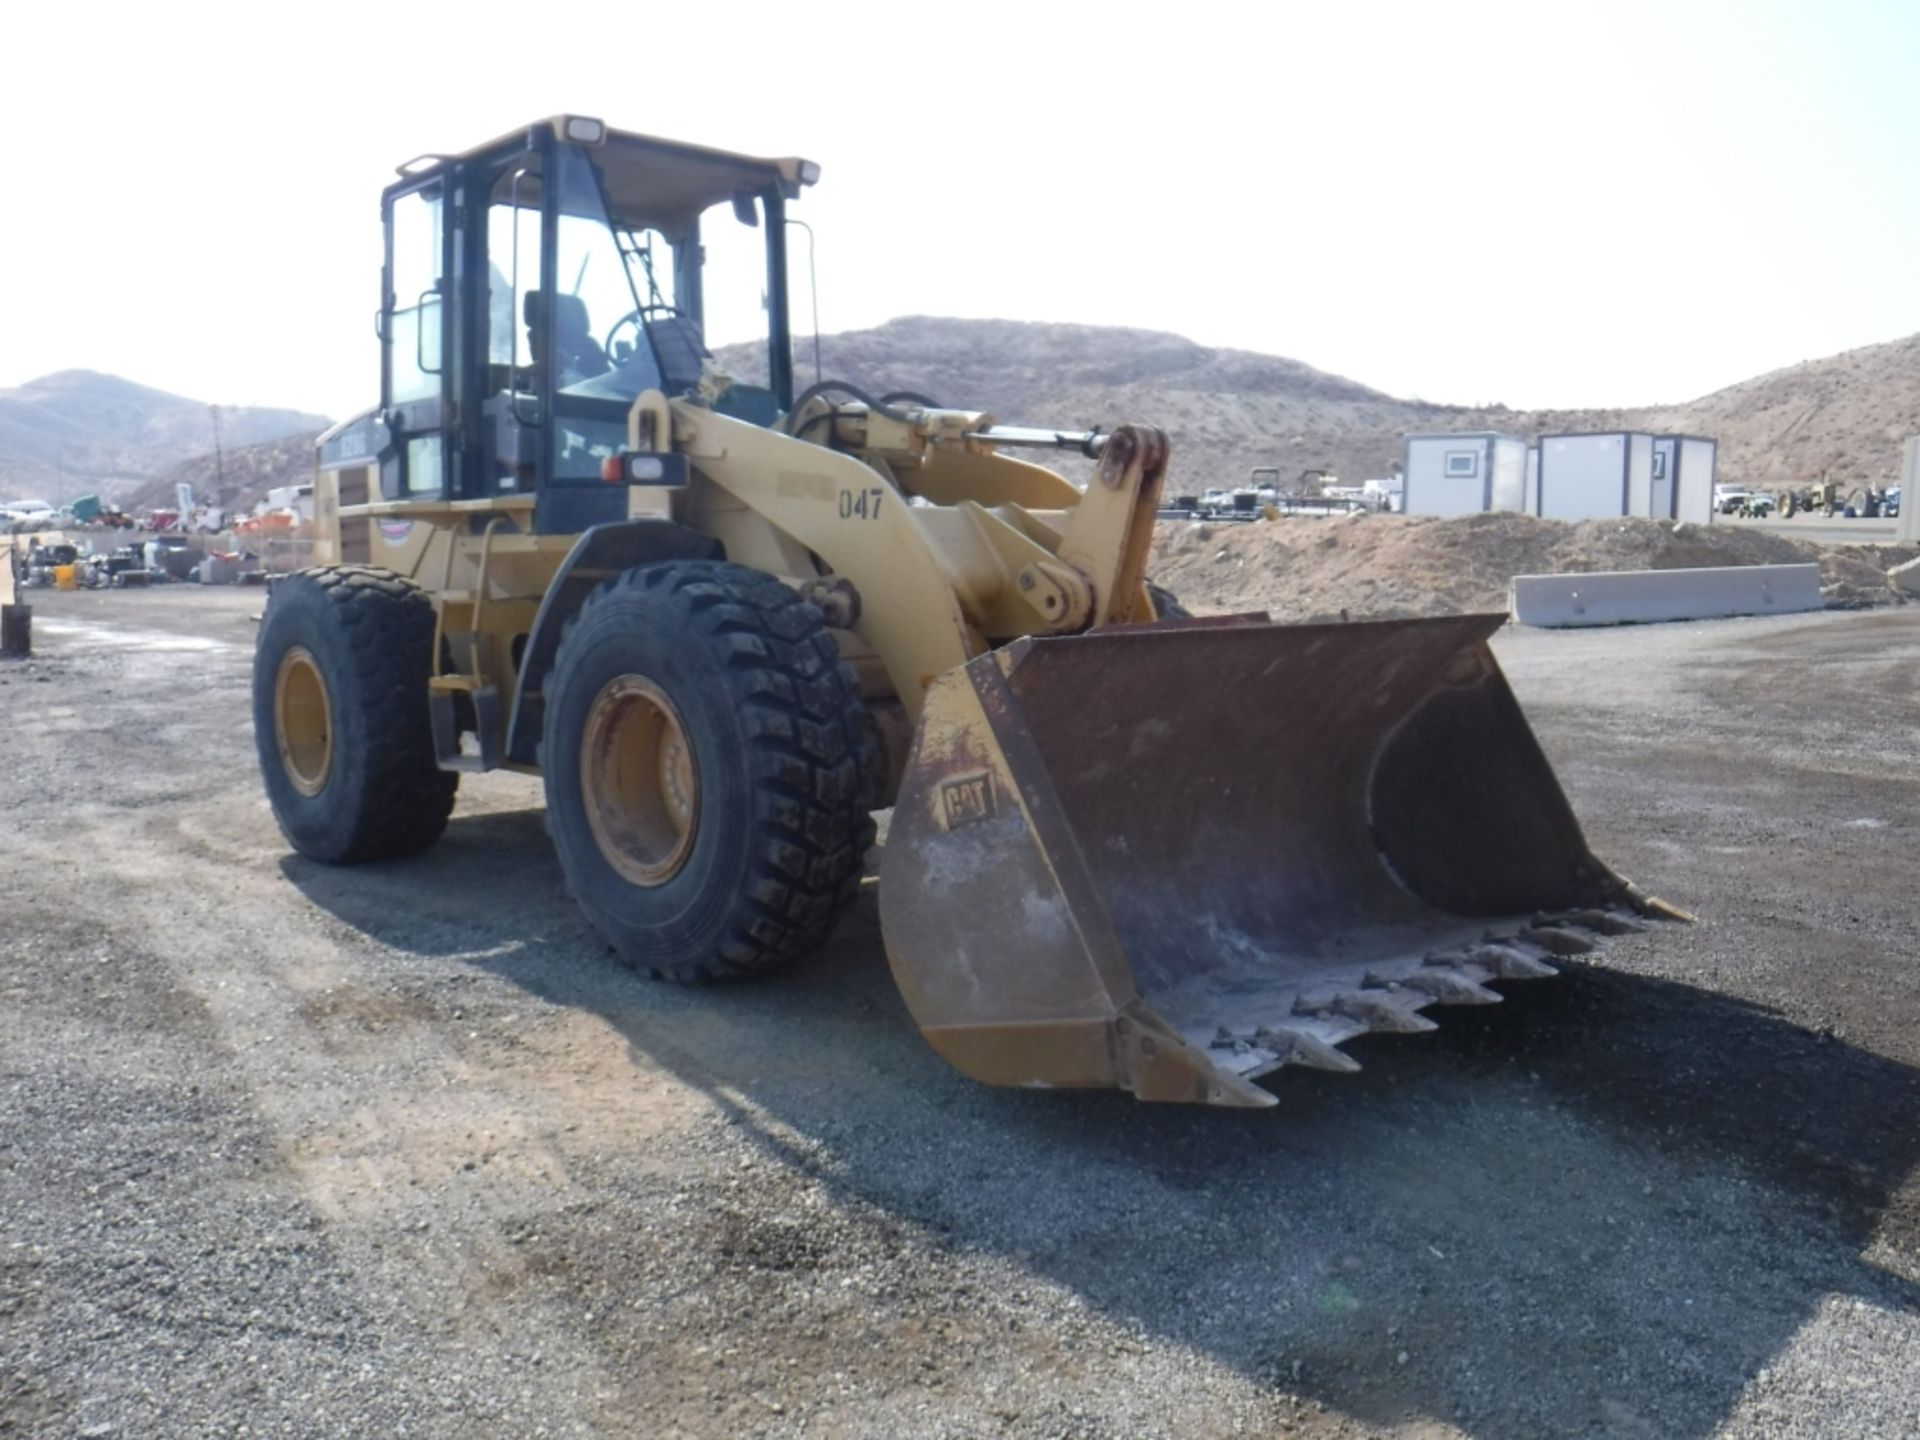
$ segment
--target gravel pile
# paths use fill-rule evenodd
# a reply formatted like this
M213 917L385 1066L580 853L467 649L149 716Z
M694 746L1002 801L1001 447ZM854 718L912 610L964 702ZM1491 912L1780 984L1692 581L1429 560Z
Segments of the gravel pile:
M1449 518L1368 514L1329 518L1288 517L1276 522L1221 524L1163 521L1153 541L1152 575L1194 609L1211 612L1262 609L1286 620L1411 617L1506 609L1508 584L1514 575L1817 562L1830 609L1902 604L1902 596L1887 583L1887 570L1920 554L1916 547L1862 545L1824 546L1757 529L1632 519L1561 522L1508 511Z

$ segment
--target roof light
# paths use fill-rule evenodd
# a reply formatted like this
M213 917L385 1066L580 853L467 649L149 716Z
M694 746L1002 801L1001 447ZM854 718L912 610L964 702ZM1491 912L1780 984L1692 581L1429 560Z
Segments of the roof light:
M798 168L799 181L804 185L812 185L818 183L821 173L821 168L817 162L802 159Z
M606 139L606 127L604 122L596 118L580 116L568 116L563 119L561 128L564 139L584 144L599 145Z

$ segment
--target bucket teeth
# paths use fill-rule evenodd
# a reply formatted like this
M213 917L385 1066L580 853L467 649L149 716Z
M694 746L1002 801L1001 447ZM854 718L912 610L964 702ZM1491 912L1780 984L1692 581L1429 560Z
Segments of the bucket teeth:
M1336 996L1328 1007L1332 1012L1360 1022L1370 1030L1394 1033L1421 1033L1437 1029L1438 1025L1411 1008L1394 1003L1375 992L1360 991L1343 992Z
M1426 968L1408 976L1402 983L1408 988L1422 992L1445 1004L1475 1004L1480 1005L1500 1003L1502 999L1500 994L1454 971L1440 968Z
M1552 965L1508 944L1489 943L1472 949L1466 957L1472 963L1482 966L1501 979L1541 979L1554 977L1558 972Z
M1560 956L1571 956L1590 953L1599 948L1596 941L1574 930L1554 925L1535 925L1521 931L1518 938Z
M1361 1070L1359 1062L1326 1041L1306 1030L1286 1028L1276 1031L1262 1026L1254 1032L1254 1043L1272 1050L1288 1062L1341 1073L1352 1073Z
M1647 893L1639 887L1630 883L1623 883L1621 894L1639 915L1678 922L1689 923L1697 918L1689 912Z
M1575 927L1608 936L1647 932L1650 927L1647 922L1623 912L1589 908L1554 914L1539 914L1534 917L1534 925L1553 928Z

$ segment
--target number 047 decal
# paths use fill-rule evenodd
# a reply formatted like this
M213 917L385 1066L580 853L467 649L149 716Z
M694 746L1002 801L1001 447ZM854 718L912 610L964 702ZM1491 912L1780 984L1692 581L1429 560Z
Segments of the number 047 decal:
M860 490L841 489L839 493L839 518L870 520L877 519L885 492L884 487L875 486Z

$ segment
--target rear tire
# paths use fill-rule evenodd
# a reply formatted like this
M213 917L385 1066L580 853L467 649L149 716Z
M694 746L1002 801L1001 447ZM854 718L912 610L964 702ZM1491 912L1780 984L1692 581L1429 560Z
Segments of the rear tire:
M739 979L762 974L815 949L856 895L874 824L869 809L876 743L854 673L844 662L820 612L777 580L749 568L717 561L674 561L632 569L600 586L569 625L547 681L541 760L551 830L568 885L595 930L623 962L679 984Z
M438 769L432 737L428 693L435 620L432 604L419 588L391 572L358 566L326 566L281 579L273 591L259 632L253 673L253 713L257 752L267 794L282 831L300 854L337 865L419 854L440 838L451 812L458 775Z

